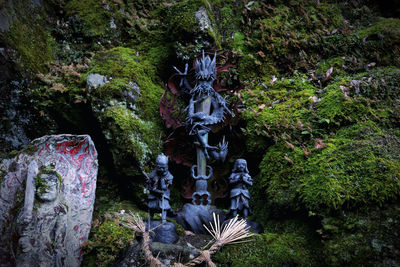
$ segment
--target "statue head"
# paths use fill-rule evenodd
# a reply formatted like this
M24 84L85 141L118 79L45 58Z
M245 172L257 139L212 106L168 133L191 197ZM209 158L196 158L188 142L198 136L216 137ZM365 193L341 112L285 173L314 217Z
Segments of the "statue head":
M42 202L51 202L55 201L59 193L60 187L60 181L58 176L56 172L54 171L48 171L37 176L36 179L36 195L38 199Z
M216 54L215 54L213 59L212 59L208 56L204 57L204 49L203 51L202 57L200 60L196 60L195 65L196 78L199 80L214 80L216 77Z
M234 166L232 172L243 172L247 173L249 172L247 166L247 161L244 159L237 159L234 164Z
M157 174L163 176L167 175L168 169L168 157L161 153L161 154L157 156L156 161L156 170Z

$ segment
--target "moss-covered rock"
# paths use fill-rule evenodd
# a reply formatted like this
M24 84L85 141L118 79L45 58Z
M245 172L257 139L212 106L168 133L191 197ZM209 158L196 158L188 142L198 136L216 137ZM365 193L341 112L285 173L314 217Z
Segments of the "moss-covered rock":
M123 225L123 214L119 213L106 213L102 219L98 218L94 220L94 224L92 226L90 238L85 247L85 251L84 266L107 266L117 258L120 252L128 246L133 245L135 236L133 230Z
M399 230L398 225L400 212L397 204L390 204L380 208L374 207L367 208L361 211L353 212L344 211L334 216L327 217L323 219L321 233L323 236L323 246L327 264L332 266L355 265L362 265L367 262L372 265L396 265L399 261Z
M145 169L146 163L157 156L161 149L161 141L164 135L158 109L158 102L163 92L161 84L154 72L154 67L142 56L138 56L135 50L119 47L98 54L95 58L94 64L89 73L98 73L107 77L108 82L104 86L89 89L93 112L101 123L103 132L108 142L114 159L114 163L120 172L130 176L141 175L141 170Z
M267 230L262 234L257 234L247 242L241 244L229 245L224 248L213 257L218 266L282 266L286 265L305 266L317 266L320 255L316 245L319 243L318 238L315 238L315 233L312 233L308 227L295 221L281 222L275 221L267 225ZM276 224L280 224L281 227L277 227Z

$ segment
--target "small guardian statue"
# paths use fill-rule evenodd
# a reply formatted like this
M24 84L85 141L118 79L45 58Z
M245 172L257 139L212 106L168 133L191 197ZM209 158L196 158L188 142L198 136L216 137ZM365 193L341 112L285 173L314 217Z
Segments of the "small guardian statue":
M166 222L166 215L175 215L169 203L170 199L170 192L169 188L172 184L173 178L172 174L168 170L168 157L161 153L156 159L156 168L149 174L147 183L149 192L148 201L148 206L150 214L150 218L153 218L154 213L161 212L162 214L162 222Z
M246 220L251 211L249 205L250 194L247 187L252 186L253 182L248 170L246 160L242 159L237 159L234 164L233 168L232 173L229 178L229 184L231 185L230 198L231 201L229 213L234 217L240 212Z

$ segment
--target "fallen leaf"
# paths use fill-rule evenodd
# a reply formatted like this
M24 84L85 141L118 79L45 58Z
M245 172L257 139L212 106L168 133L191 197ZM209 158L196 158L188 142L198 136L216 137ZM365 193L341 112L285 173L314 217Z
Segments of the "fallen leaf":
M303 146L302 151L303 151L305 156L308 157L308 155L312 154L311 153L311 151L309 151L305 148Z
M290 143L287 141L285 141L286 145L292 150L294 150L295 149L294 145Z
M265 57L265 54L261 51L259 51L258 54L260 56L263 58Z
M271 81L270 80L271 87L277 79L275 75L273 75Z
M283 158L291 164L293 164L293 161L289 158L286 156Z
M316 139L315 142L315 148L320 149L324 148L325 146L324 142L320 139Z
M324 78L322 81L323 82L324 82L328 81L331 77L331 75L333 71L333 67L332 67L328 69Z
M297 126L301 128L304 126L300 119L297 119Z
M250 94L251 96L255 96L254 92L252 90L248 89L247 90Z

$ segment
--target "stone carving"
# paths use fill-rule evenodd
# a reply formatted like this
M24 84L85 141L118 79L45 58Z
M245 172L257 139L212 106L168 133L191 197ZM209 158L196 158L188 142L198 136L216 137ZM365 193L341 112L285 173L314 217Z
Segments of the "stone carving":
M229 182L232 187L230 194L230 198L231 202L230 207L230 214L234 217L240 212L246 220L251 210L249 206L250 195L247 186L252 186L253 182L251 177L247 168L247 164L246 160L242 159L236 159L232 172L229 178Z
M32 213L21 213L20 217L17 221L17 227L20 237L18 242L22 252L17 259L17 266L31 266L33 262L39 266L62 266L65 261L68 254L65 242L67 218L67 211L68 207L63 203L61 192L61 178L56 171L50 170L46 170L35 177L35 195ZM51 249L47 246L51 244Z
M82 244L87 240L90 230L95 194L97 174L97 153L91 138L86 135L77 136L71 135L51 135L33 140L21 153L14 158L3 160L0 164L0 170L2 174L0 180L0 232L4 234L0 235L0 266L79 266L82 258Z
M156 168L149 174L147 183L149 192L148 200L148 204L150 215L152 219L155 212L162 212L162 222L166 222L167 213L173 215L174 213L169 203L170 199L170 192L169 188L172 184L173 178L172 174L168 170L168 157L162 153L157 157L156 162Z

